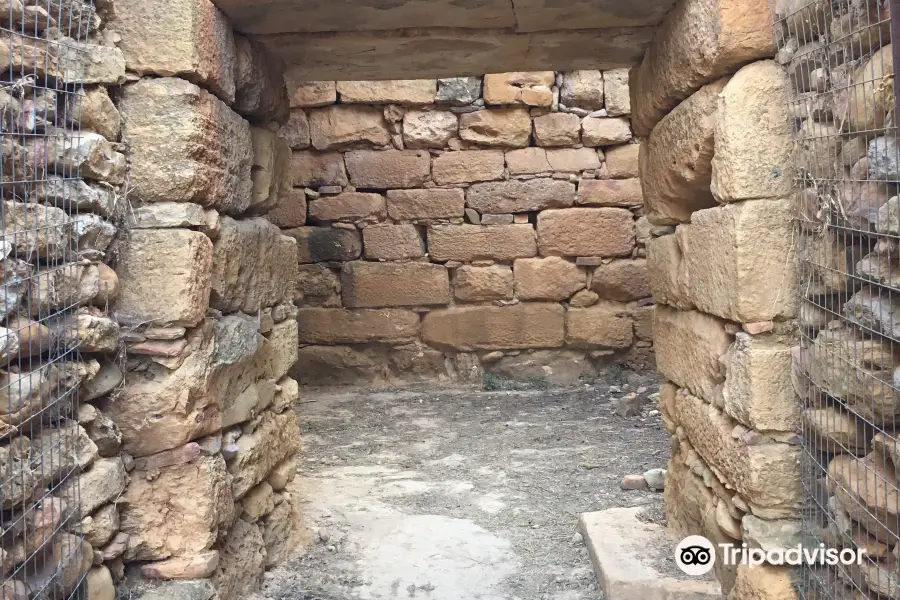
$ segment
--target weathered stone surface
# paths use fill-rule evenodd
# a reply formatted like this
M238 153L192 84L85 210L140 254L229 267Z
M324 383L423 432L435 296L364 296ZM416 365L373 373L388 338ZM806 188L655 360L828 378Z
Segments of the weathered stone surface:
M414 340L419 332L419 317L415 312L399 309L355 310L320 308L300 308L297 317L300 344L305 344L390 343L401 343Z
M586 117L581 121L582 132L581 137L583 145L592 147L616 145L629 142L633 138L628 118L600 118Z
M433 103L435 98L437 83L435 79L420 79L408 80L389 79L385 80L363 81L337 81L337 92L340 96L341 102L346 103L381 104L408 104L417 105Z
M657 304L654 317L654 340L658 369L669 380L710 402L716 398L717 390L725 381L726 371L721 359L728 352L732 339L725 329L725 323L719 319L696 311L679 311Z
M342 273L342 295L344 306L351 308L391 307L396 306L420 306L449 304L451 300L448 270L441 265L425 263L370 263L359 261L345 264Z
M263 125L273 121L282 124L286 123L290 117L290 103L284 77L284 63L280 59L268 52L260 42L236 34L235 39L235 99L233 107L235 111L256 123Z
M309 542L309 536L304 534L298 501L289 494L283 494L281 502L277 504L273 512L259 524L265 545L266 551L266 569L287 561L292 555L300 552Z
M130 163L129 182L133 199L145 202L175 201L192 202L230 214L239 214L250 206L252 151L251 137L249 125L220 100L198 87L180 78L145 79L125 87L118 105L123 119L123 135L130 143ZM197 148L205 149L202 153L195 152Z
M161 560L176 556L188 556L209 550L216 541L220 528L229 524L234 516L228 473L223 459L217 455L197 458L190 462L160 469L156 477L137 476L132 478L120 500L121 514L121 530L129 535L124 556L126 560Z
M514 292L514 279L512 270L509 266L495 265L480 267L465 265L453 271L453 287L454 295L457 300L476 302L497 300L512 299Z
M794 179L790 173L793 162L794 143L791 131L791 118L788 112L788 102L791 95L790 83L784 70L774 61L761 61L745 67L732 77L719 95L716 117L715 152L712 161L712 177L711 190L716 199L722 203L755 199L778 198L789 195L794 187ZM823 152L821 140L816 152ZM757 152L760 147L766 147L766 153Z
M615 146L607 149L605 155L604 173L603 178L620 179L625 179L638 178L640 175L640 164L639 157L641 144L623 144L625 145Z
M228 463L228 471L232 476L232 492L235 499L241 498L253 487L265 480L268 473L278 464L299 451L300 436L295 413L291 410L281 414L263 413L254 431L240 437L236 443L238 447L236 456Z
M83 535L88 542L94 547L103 547L118 532L120 525L118 508L113 504L107 504L99 509L91 515L83 518L78 526L77 533Z
M127 216L129 229L154 229L200 227L206 223L205 211L202 207L196 204L176 202L160 202L133 208Z
M268 354L267 374L271 379L280 380L287 374L297 359L298 323L296 319L291 318L275 324L266 336L272 349Z
M842 311L849 321L858 325L865 331L871 331L895 339L900 335L900 301L891 294L885 294L881 289L864 287L846 301Z
M836 454L846 452L857 455L865 455L869 450L871 441L875 430L853 414L834 407L805 409L802 414L802 421L812 441L820 451Z
M126 481L126 473L121 458L100 458L94 461L89 469L79 475L80 483L65 486L57 493L60 497L67 500L73 506L80 502L80 515L84 517L90 514L103 505L116 500L125 489Z
M889 461L877 452L873 452L864 458L858 459L846 454L841 454L832 459L828 467L828 473L835 495L841 506L851 518L858 522L864 530L879 541L889 542L900 531L900 512L897 508L898 494L898 482L895 471Z
M600 155L593 148L552 148L547 150L547 159L553 171L561 172L576 173L595 170L601 167Z
M549 173L552 169L547 159L547 151L542 148L531 147L521 149L508 151L505 155L507 165L510 175Z
M291 172L293 180L293 185L317 187L330 185L347 186L348 181L343 155L336 152L329 152L321 153L309 151L293 152L291 163Z
M395 220L420 220L458 218L464 216L465 202L465 192L460 189L422 189L418 190L388 190L387 195L387 204L388 216Z
M591 206L611 206L628 207L641 206L643 202L641 180L635 178L631 179L610 180L584 179L580 181L576 200L578 205Z
M79 92L75 99L74 106L70 118L73 122L80 123L82 131L91 131L99 134L111 141L117 141L121 128L121 117L115 105L110 98L105 87L98 87L91 89L86 89Z
M263 214L277 205L281 189L290 189L290 164L292 157L291 149L286 141L279 137L277 133L266 128L253 126L251 130L251 137L253 153L251 176L251 200L248 208L255 214Z
M528 110L523 108L515 109L498 109L482 110L471 113L463 114L460 118L460 137L464 140L482 145L491 146L519 148L528 146L532 128L532 123Z
M558 257L534 258L517 259L514 263L515 287L517 297L522 300L544 300L561 301L566 300L575 293L586 287L586 271L574 263Z
M227 312L241 311L252 314L263 308L292 300L296 285L298 257L298 245L294 238L282 235L280 230L263 218L236 220L223 216L219 236L214 245L210 300L210 307Z
M125 57L127 68L142 75L179 76L206 87L229 104L235 99L235 71L236 67L235 42L230 23L211 1L184 0L173 3L166 0L117 0L110 25L120 37L118 45Z
M605 106L609 117L626 116L631 114L631 105L630 84L629 79L630 69L626 68L609 69L604 72L604 82Z
M553 95L550 88L554 83L555 77L554 71L540 71L538 72L512 72L485 74L484 79L484 99L486 103L494 105L522 104L532 106L551 106Z
M535 143L541 147L564 146L571 146L580 142L581 119L577 115L569 113L551 113L546 115L535 117L533 121Z
M116 590L109 569L103 565L93 568L87 573L86 578L87 597L91 600L115 600L116 596Z
M742 64L755 60L772 57L775 51L768 3L764 0L692 0L678 4L666 16L640 66L632 71L630 85L633 127L639 136L645 137L668 112L703 85L727 74Z
M565 73L559 99L560 103L570 107L576 107L591 111L603 108L604 102L603 75L601 71L591 70L577 70Z
M70 179L48 174L44 181L36 182L33 193L35 201L42 204L67 210L76 210L82 212L93 212L105 217L109 216L115 209L116 198L113 190L88 183L80 179Z
M435 183L441 185L495 180L503 178L504 168L504 156L501 150L476 150L470 151L446 152L434 159L432 167L432 176Z
M661 225L689 222L690 216L694 211L715 206L716 202L710 189L715 141L716 114L719 96L729 79L723 78L700 89L662 118L642 146L640 153L641 182L647 209L647 215L652 223Z
M524 181L514 180L498 182L477 183L468 188L466 199L467 206L476 210L480 213L501 214L538 211L550 208L562 208L571 207L575 200L575 185L568 181L546 178L538 178Z
M112 313L121 324L152 323L162 325L194 326L202 320L208 307L214 246L203 233L181 229L131 230L126 240L118 246L116 270L122 289L112 305Z
M674 404L674 419L683 429L694 448L722 482L738 492L750 505L765 509L791 511L797 507L802 497L800 470L801 447L777 442L764 442L751 445L742 437L735 438L732 434L736 423L712 405L682 390Z
M379 348L354 349L348 346L330 346L314 345L299 348L299 361L292 370L292 374L302 385L317 386L367 385L382 381L387 377L386 368L387 352Z
M288 122L278 130L278 135L287 141L290 146L293 150L303 150L308 148L311 144L309 120L304 110L292 109Z
M458 118L454 113L447 111L428 111L410 110L403 116L403 135L404 145L408 148L444 148L451 139L457 135L458 129Z
M514 381L533 381L537 378L541 378L553 383L567 385L576 380L582 375L594 373L594 369L584 351L557 349L551 350L539 350L504 356L486 366L486 371Z
M311 263L329 261L343 261L359 259L362 251L362 241L359 231L340 228L324 227L300 227L286 230L283 233L297 240L297 251L299 263Z
M469 225L439 226L429 230L427 236L427 243L430 257L437 261L451 261L470 262L476 260L511 260L532 257L537 254L537 244L534 230L531 225L513 225L491 226Z
M309 125L312 146L318 150L332 150L349 147L382 146L390 143L390 132L382 110L375 107L348 105L335 105L324 108L311 110L309 114Z
M457 77L455 78L448 78L438 79L438 89L434 100L438 104L448 104L452 106L465 106L471 104L482 96L482 77Z
M774 320L795 315L797 310L796 261L792 258L794 249L791 199L760 202L745 202L698 211L692 215L692 224L680 226L676 234L685 263L690 301L700 310L735 322L750 323Z
M351 181L355 187L383 189L388 188L408 188L420 186L430 174L431 162L429 152L422 150L399 150L367 151L362 150L346 153L345 160Z
M307 81L300 77L295 69L289 67L285 73L285 78L288 89L290 104L291 108L316 107L336 103L336 81Z
M409 224L401 224L395 225L385 224L366 227L363 231L363 239L366 258L372 260L397 260L419 258L425 256L425 246L422 234L416 226Z
M778 567L765 565L755 565L752 569L745 565L738 566L734 585L728 595L728 600L798 600L799 596L797 590L794 571L788 567Z
M265 569L266 552L264 539L259 527L242 519L237 520L229 532L220 551L218 568L213 578L220 598L224 600L237 600L248 597L262 587L262 580Z
M139 571L144 578L152 580L186 580L201 579L209 577L214 573L218 565L220 555L217 549L186 557L175 557L165 560L142 565Z
M39 258L57 261L66 259L69 252L68 248L73 236L74 223L64 211L55 207L8 201L4 201L4 218L0 228L0 233L11 247L17 259L32 261ZM35 227L34 223L41 223L41 228Z
M295 297L295 303L299 306L340 306L340 285L339 274L323 264L301 264L298 268L298 285Z
M288 192L282 191L279 195L278 200L278 204L264 215L266 219L279 228L286 229L300 227L305 224L307 216L307 210L308 206L306 196L303 190L299 188L293 188Z
M537 233L541 256L598 256L609 257L630 255L634 245L634 227L632 214L628 210L617 208L568 208L541 212L538 216Z
M597 304L588 308L570 308L566 314L566 343L570 346L588 349L600 348L617 349L622 349L630 347L633 341L633 324L625 306L614 302L601 301Z
M893 72L893 61L892 44L888 44L876 52L862 66L858 67L852 77L852 82L849 86L848 98L839 110L841 117L848 120L851 130L858 131L870 131L884 128L886 115L890 111L892 92L876 83Z
M434 310L426 314L423 320L423 340L430 345L440 348L447 347L462 351L534 348L555 348L563 345L565 328L564 322L565 310L559 304L537 303L524 303L505 307L485 306L473 306Z
M591 289L604 299L622 302L627 302L647 298L651 296L647 272L646 259L634 259L632 260L617 260L597 267L594 271Z
M384 196L379 194L355 192L347 192L334 196L323 196L308 203L308 216L310 221L315 222L377 220L385 216L386 206Z
M791 383L791 350L788 345L768 336L751 336L745 333L738 333L727 354L726 366L727 376L723 392L725 401L724 412L745 426L761 431L800 431L799 407Z

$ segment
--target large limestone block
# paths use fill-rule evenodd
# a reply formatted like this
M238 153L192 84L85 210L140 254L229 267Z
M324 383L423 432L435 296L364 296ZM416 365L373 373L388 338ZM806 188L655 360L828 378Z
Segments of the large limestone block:
M297 241L297 251L299 263L303 264L330 261L345 261L358 259L362 251L362 242L359 230L327 227L299 227L292 229L285 230L284 234L293 238Z
M430 345L464 351L541 348L555 348L563 345L565 329L565 310L560 304L534 303L524 303L505 307L485 306L457 307L432 311L426 314L423 321L423 340Z
M112 15L110 26L119 36L118 46L123 52L128 70L144 75L154 75L168 77L182 77L207 88L228 104L235 100L235 71L236 67L235 42L231 24L210 0L117 0Z
M412 341L419 335L420 321L418 314L409 310L395 309L348 310L337 308L300 308L297 317L300 344L404 343Z
M430 154L425 150L386 150L380 151L361 150L349 152L344 156L351 183L356 187L381 189L392 188L408 188L421 186L430 174L431 164Z
M591 70L576 70L564 74L563 84L561 88L559 101L569 107L576 107L590 111L601 109L604 105L604 94L603 75L601 71Z
M477 260L495 260L508 261L520 258L528 258L537 255L537 244L534 230L530 224L489 226L471 225L455 225L441 226L430 229L427 234L427 244L430 257L437 261L452 261L469 262Z
M291 117L289 98L284 76L284 63L267 51L260 42L236 34L235 39L236 46L235 95L234 110L254 122L263 125L273 121L285 125Z
M567 208L543 211L538 216L537 231L540 254L544 256L605 257L627 256L631 254L635 241L635 233L632 212L619 208Z
M282 563L311 541L308 532L304 532L302 517L298 500L289 494L284 494L281 502L277 504L273 512L260 522L260 527L266 547L266 559L265 566L269 568Z
M375 107L348 105L336 105L309 111L309 123L312 146L318 150L331 150L349 147L382 146L390 143L390 132L382 110Z
M220 455L199 457L189 462L162 468L151 477L147 473L135 471L120 501L121 531L130 535L124 556L125 560L162 560L170 557L189 556L211 549L219 536L220 527L229 525L233 517L234 507L231 495L230 480L225 463Z
M289 410L281 414L265 413L257 420L255 428L252 433L245 434L238 439L236 456L228 463L228 471L232 476L232 491L234 499L239 499L251 489L264 480L274 467L286 459L298 453L300 449L300 434L295 412Z
M476 302L499 300L509 300L513 298L514 292L514 278L512 269L508 266L496 265L481 267L463 265L453 271L453 287L454 295L457 300Z
M586 287L587 279L585 270L574 263L559 257L517 259L514 263L515 289L517 297L522 300L540 300L561 301L566 300L580 290Z
M504 173L504 156L501 150L469 150L471 151L446 152L434 158L432 168L432 175L434 182L438 185L448 185L462 183L468 183L501 179Z
M611 349L625 349L631 346L634 338L633 323L624 304L602 301L597 304L588 308L570 308L566 314L566 343L570 346L588 349L600 348Z
M717 98L729 79L723 78L702 88L672 110L655 127L647 140L641 145L640 156L641 183L648 217L653 224L662 225L689 222L691 214L697 210L714 207L716 203L710 189L715 138Z
M634 259L632 260L617 260L597 267L593 273L591 289L602 298L622 302L629 302L651 297L651 292L648 281L646 259Z
M203 319L209 304L213 258L213 245L203 233L184 229L148 229L130 231L126 239L118 245L116 271L120 284L120 293L111 306L113 316L123 325L151 324L193 327Z
M527 147L531 136L532 128L532 121L527 109L489 109L463 114L460 119L460 136L463 140L487 146L492 146L518 148Z
M710 402L714 400L720 387L725 381L726 374L722 359L726 354L732 341L725 328L725 323L719 319L696 311L680 311L661 305L656 305L654 319L654 341L658 370L668 379Z
M745 426L761 431L800 431L800 406L791 384L792 359L790 346L771 336L752 336L739 332L727 354L725 387L723 391L725 403L724 409L727 414Z
M363 231L363 236L365 252L365 257L370 260L401 260L425 257L425 247L422 232L414 225L410 224L382 225L368 226Z
M797 310L797 281L791 199L751 201L702 210L693 214L691 224L680 226L677 233L686 270L691 302L700 310L735 322L748 323L793 317Z
M478 183L468 187L466 201L468 206L483 214L502 214L539 211L549 208L565 208L574 205L576 191L574 183L568 181L546 178L537 178L525 181L513 180L498 182Z
M465 208L465 192L461 189L424 189L412 190L388 190L387 195L387 206L388 216L396 221L459 218L463 217Z
M225 312L241 311L253 315L260 309L292 300L297 281L298 247L295 239L282 235L280 230L263 218L237 220L223 216L218 238L214 244L210 306Z
M435 148L440 149L446 147L451 138L455 137L458 131L458 117L450 111L429 110L431 111L410 110L403 117L403 139L405 147L414 149L421 148Z
M399 80L391 79L389 80L357 81L338 81L336 89L342 103L419 105L430 104L434 102L438 83L433 79Z
M553 94L550 87L554 85L555 77L554 71L541 71L537 72L512 72L485 74L484 79L484 99L486 103L493 105L523 104L529 106L551 106L553 99ZM600 85L602 95L602 79Z
M731 72L741 65L754 60L773 57L775 53L769 4L768 0L685 0L676 4L665 18L641 64L631 72L630 90L633 126L638 136L647 136L653 128L670 110L702 86Z
M716 115L715 152L713 157L711 190L716 199L722 203L756 199L779 198L790 194L794 186L794 179L792 175L794 142L791 132L792 120L787 106L792 93L786 72L774 60L755 62L743 68L731 78L718 97L718 109Z
M142 79L124 88L118 107L123 119L122 136L129 141L131 166L129 177L132 201L156 202L169 201L191 202L231 214L239 214L249 207L251 199L251 172L253 154L249 124L213 95L184 80L171 78Z
M349 183L343 154L335 152L326 152L322 153L310 151L303 151L299 152L293 152L290 167L293 185L315 187L336 185L345 186Z
M753 440L733 435L736 422L710 404L682 390L678 395L674 404L674 419L683 430L692 445L722 483L739 493L752 506L764 510L791 512L797 508L802 497L800 466L801 447L779 442Z
M441 305L449 304L451 300L448 270L444 266L420 262L398 263L382 263L355 261L344 265L341 278L343 305L349 308L364 308Z
M379 194L356 192L346 192L335 196L325 196L308 203L309 219L313 222L345 221L374 220L383 219L385 214L385 198Z
M213 577L220 600L239 600L250 597L262 587L266 558L266 547L260 527L256 524L247 522L244 517L237 520L226 537L219 553L218 567Z

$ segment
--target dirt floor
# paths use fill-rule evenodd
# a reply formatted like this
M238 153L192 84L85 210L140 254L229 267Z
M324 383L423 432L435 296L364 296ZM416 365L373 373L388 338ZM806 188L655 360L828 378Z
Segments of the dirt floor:
M298 410L301 417L305 461L290 489L301 498L314 541L305 553L266 575L265 598L275 600L330 600L416 598L431 600L583 600L602 597L576 525L578 514L616 506L645 506L658 513L663 495L647 491L620 491L621 477L665 466L668 438L656 412L657 379L621 373L612 389L608 379L568 388L484 392L477 390L343 392L304 396ZM626 419L615 414L616 398L638 391L644 400L641 416Z

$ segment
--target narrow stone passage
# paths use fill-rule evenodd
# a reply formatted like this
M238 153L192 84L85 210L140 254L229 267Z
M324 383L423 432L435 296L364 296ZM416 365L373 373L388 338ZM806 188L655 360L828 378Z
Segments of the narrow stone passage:
M665 465L668 440L650 397L659 389L654 378L631 375L614 387L603 381L564 389L487 392L469 390L356 392L309 397L299 407L305 460L289 491L299 497L310 532L308 550L267 575L263 598L275 600L426 598L430 600L588 600L600 596L589 558L575 527L579 513L617 506L662 506L662 495L646 491L622 491L618 485L624 475ZM641 415L627 420L615 414L615 399L638 390L645 399Z

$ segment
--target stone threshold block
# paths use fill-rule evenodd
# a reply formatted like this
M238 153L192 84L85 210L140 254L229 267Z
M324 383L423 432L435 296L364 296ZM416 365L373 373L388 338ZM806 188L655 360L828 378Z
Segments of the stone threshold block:
M624 600L664 598L668 600L718 600L722 598L721 585L710 575L704 578L692 577L685 574L675 577L661 572L661 565L671 562L675 548L680 540L675 539L662 525L641 520L642 507L628 507L580 514L578 528L583 537L605 600Z

